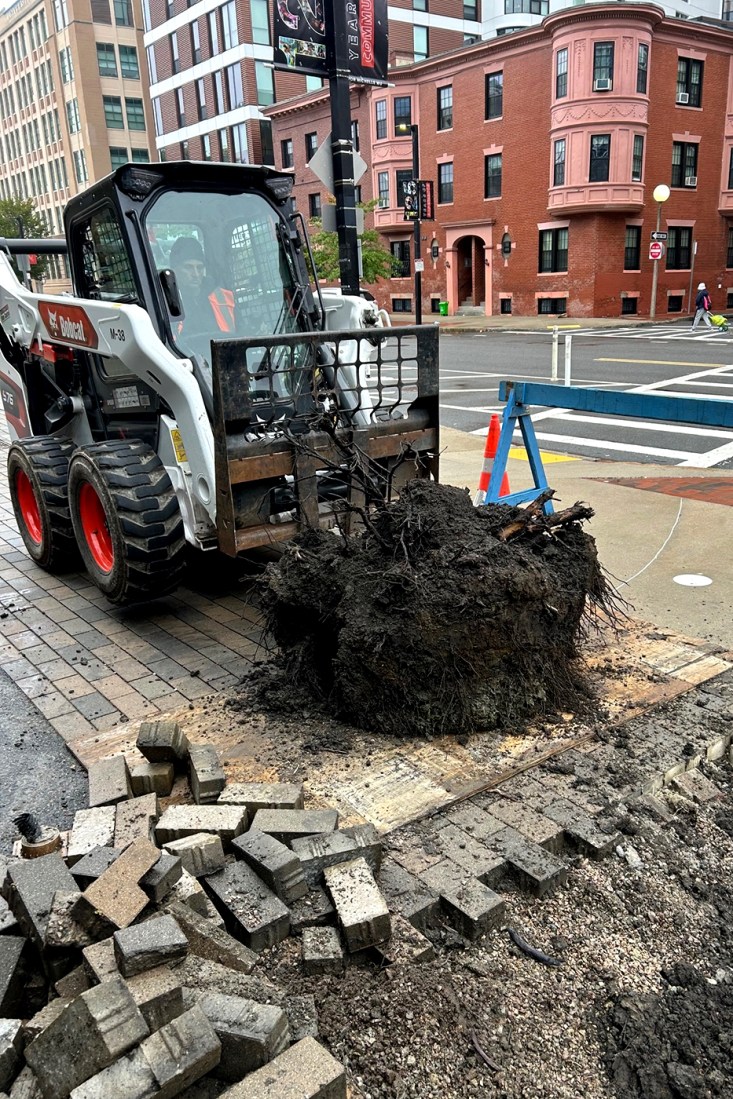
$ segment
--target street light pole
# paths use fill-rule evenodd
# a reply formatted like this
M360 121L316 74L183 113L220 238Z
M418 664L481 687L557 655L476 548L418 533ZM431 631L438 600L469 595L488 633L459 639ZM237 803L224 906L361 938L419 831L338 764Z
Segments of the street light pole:
M653 198L657 204L656 225L656 233L658 234L660 230L662 204L668 200L671 194L669 186L660 183L653 191ZM650 320L654 320L656 315L656 308L659 260L655 258L653 270L651 298L650 313Z
M418 185L417 204L418 217L414 224L414 249L415 271L414 276L415 298L415 323L418 325L422 324L422 305L421 294L422 274L418 267L421 260L421 223L419 219L420 207L419 181L420 175L419 150L419 130L417 124L411 124L412 148L412 165L413 177Z
M326 0L325 12L326 44L329 71L334 189L336 204L336 221L339 249L340 282L343 294L359 295L359 261L352 143L351 138L351 117L349 83L348 39L344 6L336 0Z

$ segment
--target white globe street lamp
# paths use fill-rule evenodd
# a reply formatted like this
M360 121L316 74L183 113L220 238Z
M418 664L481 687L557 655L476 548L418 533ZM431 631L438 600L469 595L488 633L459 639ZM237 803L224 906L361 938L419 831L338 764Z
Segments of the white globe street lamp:
M669 187L665 184L659 184L654 188L653 195L654 200L657 204L656 227L656 233L658 234L660 230L662 204L669 199L671 192ZM654 262L652 284L650 314L650 319L654 321L656 314L656 308L659 260L655 258Z

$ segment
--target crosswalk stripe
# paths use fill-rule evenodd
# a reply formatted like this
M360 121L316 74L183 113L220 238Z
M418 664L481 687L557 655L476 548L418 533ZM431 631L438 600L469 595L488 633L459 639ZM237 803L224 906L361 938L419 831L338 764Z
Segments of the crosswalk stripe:
M559 412L557 418L574 423L578 422L618 427L622 424L625 429L646 430L692 435L704 437L715 437L723 439L733 439L733 432L719 429L697 427L676 423L668 423L661 421L638 420L627 418L621 420L617 417L607 417L578 414L571 411Z
M733 443L729 443L721 446L695 458L691 458L680 463L681 466L697 466L705 468L709 468L729 459L733 458Z
M649 365L695 367L701 366L698 362L651 359L627 358L603 358L599 357L593 361L605 363L621 363L628 364ZM729 365L724 363L708 363L705 368L718 368L729 369Z
M589 449L617 451L627 453L645 454L659 457L676 458L683 460L692 459L703 456L687 451L671 450L640 445L616 442L608 440L594 440L583 437L568 436L559 434L536 432L537 439L541 441L561 443L565 445L578 445ZM518 428L514 434L521 434Z

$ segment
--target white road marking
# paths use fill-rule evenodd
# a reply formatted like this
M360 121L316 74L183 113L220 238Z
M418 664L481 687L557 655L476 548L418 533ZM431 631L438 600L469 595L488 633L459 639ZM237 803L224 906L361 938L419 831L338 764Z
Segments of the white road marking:
M688 385L695 384L701 386L706 386L714 388L729 389L733 389L733 383L717 382L707 382L698 380L695 382L676 382L671 384Z
M464 388L448 389L441 387L441 395L465 395L487 393L496 393L496 386L488 386L490 387L476 388Z
M532 423L550 419L569 423L629 428L637 431L662 432L695 438L726 441L711 450L701 453L635 444L545 432L535 432L538 442L559 444L563 447L579 447L591 450L635 454L674 460L680 466L708 468L733 457L733 432L700 426L632 418L585 415L561 407L562 386L558 385L558 405L532 413ZM629 359L599 359L595 362L621 362L637 365L694 366L698 368L688 373L634 386L619 380L599 382L594 379L573 378L573 384L610 390L614 388L624 392L706 400L731 400L726 393L704 391L733 389L733 383L723 379L733 378L733 363L701 364L663 360ZM479 378L505 378L519 381L542 382L548 379L506 371L485 373L449 368L441 373L450 375L451 388L442 391L444 395L458 396L491 392L494 387L455 388L457 381ZM635 338L711 338L716 332L691 335L687 330L671 331L666 329L657 337L657 331L641 333L631 329L628 334ZM450 404L442 405L448 410L474 413L487 416L504 410L503 403L473 407ZM607 337L625 335L623 330L592 332ZM469 432L477 436L485 436L486 427ZM573 335L590 335L590 331L576 331ZM516 428L513 435L521 438L521 430ZM670 391L669 386L678 387L682 392ZM547 337L548 333L534 333Z
M505 406L502 404L491 406L472 406L472 407L448 404L441 403L441 408L454 411L458 411L488 415L495 412L502 413ZM486 428L470 432L471 434L485 434Z
M574 378L573 383L595 388L617 388L621 391L625 391L623 387L632 384L627 381L616 379L609 381L599 381L595 379L583 378ZM492 374L482 374L481 377L492 377L504 380L516 380L522 382L527 382L543 384L553 384L549 377L545 378L534 375L518 375L507 372ZM449 380L453 385L464 376L469 379L470 375L460 375ZM441 393L448 391L442 388Z
M610 338L616 337L652 340L671 339L675 340L688 339L697 340L701 338L708 339L719 335L725 338L725 334L716 329L697 329L694 333L690 331L690 324L686 323L683 327L656 327L639 330L638 328L584 330L573 335L592 335L593 337Z
M733 432L719 429L696 427L683 424L660 421L641 420L624 417L606 417L590 415L580 415L572 411L566 411L558 414L557 418L575 423L580 422L612 426L641 430L649 430L694 435L704 437L716 437L726 439L733 439Z
M678 384L685 383L709 376L727 373L731 368L731 363L726 365L715 367L708 366L703 369L684 375L671 378L667 378L656 382L648 383L633 388L630 392L637 393L653 392L662 389L669 384Z
M702 365L696 362L686 361L663 360L655 359L624 358L598 357L593 360L600 363L616 363L644 365L690 366L695 367ZM730 364L718 363L707 363L706 369L717 367L723 367L730 370Z
M678 458L683 460L695 458L699 456L687 451L670 450L605 440L592 440L582 437L568 436L550 433L536 432L536 438L541 441L562 443L564 445L576 445L591 449L607 450L650 455L659 457ZM521 431L517 429L513 435L521 435ZM688 464L696 464L692 462Z
M688 459L680 463L681 466L694 466L702 468L709 468L722 462L733 458L733 443L728 443L706 453Z
M672 390L659 389L654 391L654 395L665 397L687 400L695 399L708 402L716 401L727 404L731 402L731 398L721 395L717 397L708 393L698 392L694 390L691 392L676 392ZM671 380L668 384L679 384ZM634 389L628 392L636 392ZM694 383L685 383L689 385Z

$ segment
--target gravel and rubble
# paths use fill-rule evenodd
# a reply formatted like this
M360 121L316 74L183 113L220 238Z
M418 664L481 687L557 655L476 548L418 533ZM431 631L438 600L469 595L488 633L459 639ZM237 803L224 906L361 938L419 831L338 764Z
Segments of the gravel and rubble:
M208 846L212 834L220 841L226 864L194 879L161 845L176 846L159 815L131 813L143 829L115 858L95 850L64 862L63 850L39 860L0 859L0 1075L0 1090L15 1099L137 1099L181 1095L194 1099L280 1099L295 1078L304 1095L357 1099L581 1099L732 1099L733 1026L733 780L727 755L621 804L608 798L592 818L577 810L568 818L567 786L559 785L557 800L518 812L516 798L480 798L379 840L371 825L344 828L280 783L249 784L246 795L225 786L220 799L227 818L217 821L214 804L179 806L199 821L191 836ZM441 898L427 883L445 881L448 861L461 880ZM70 1027L81 1047L77 1059L43 1053L62 1049ZM479 887L492 897L489 908L473 911L465 897ZM125 1025L108 1030L108 996L116 996ZM144 901L110 900L105 877ZM113 803L114 813L129 822L133 798ZM170 762L180 773L187 765L180 741ZM307 837L308 822L333 829ZM259 815L269 829L259 834L250 822ZM88 898L103 897L104 921ZM154 883L156 860L167 864ZM164 1051L180 1050L174 1065Z
M558 968L538 964L518 950L503 929L470 944L445 927L430 931L437 957L428 966L350 967L342 975L306 979L292 942L263 958L272 977L282 985L316 994L321 1038L350 1071L364 1099L468 1099L489 1094L502 1099L692 1099L733 1096L730 1058L733 1029L733 878L733 842L717 822L731 811L733 787L729 765L706 765L706 770L720 791L720 800L702 807L678 795L664 793L652 807L645 800L618 809L615 822L623 828L623 849L632 842L643 863L636 870L615 853L602 862L577 857L567 882L539 903L506 884L506 922L527 941L562 961Z

